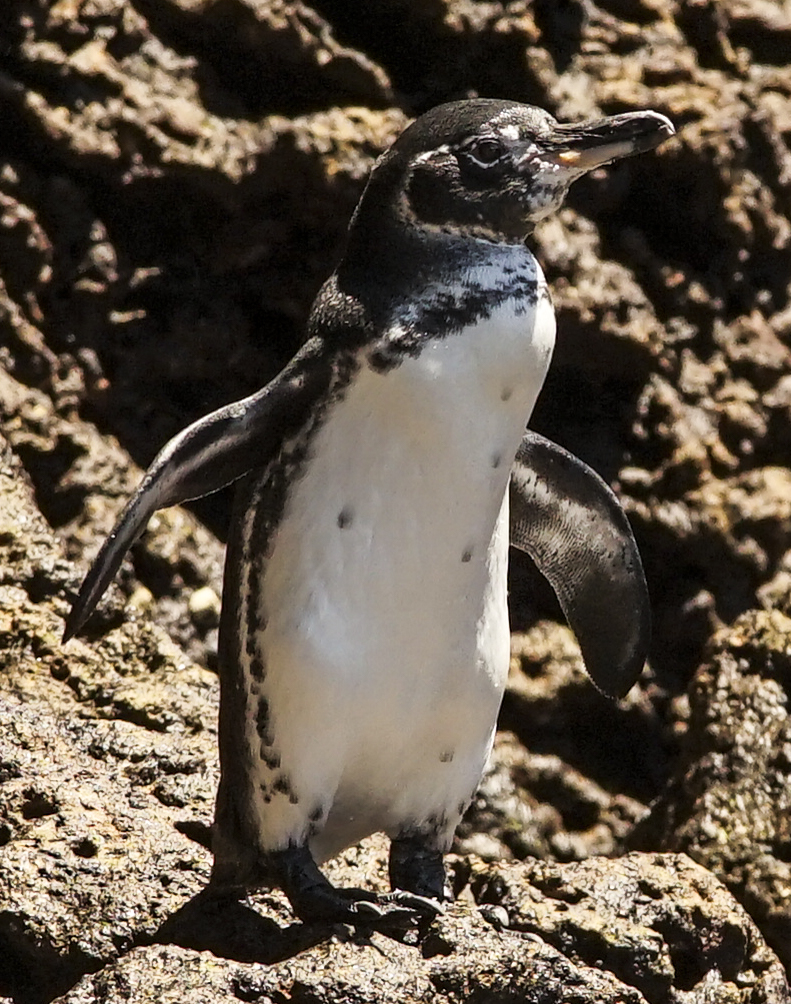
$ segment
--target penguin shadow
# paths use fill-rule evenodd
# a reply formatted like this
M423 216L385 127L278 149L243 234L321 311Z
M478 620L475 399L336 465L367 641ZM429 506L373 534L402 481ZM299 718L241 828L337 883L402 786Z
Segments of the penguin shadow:
M276 919L261 912L248 902L245 890L214 886L211 882L167 918L153 936L153 943L170 944L197 951L209 951L218 957L240 962L272 964L289 958L326 940L328 933L327 926L305 924L296 920L284 927ZM212 827L195 820L182 820L175 825L178 831L211 852Z
M244 901L244 893L217 889L208 886L166 919L152 938L153 943L176 946L200 952L208 951L217 957L241 963L255 963L271 965L288 960L333 938L364 945L370 944L372 935L376 932L406 944L418 946L427 934L428 922L416 927L384 924L351 926L344 924L319 922L313 923L295 921L282 928L274 918L265 915Z
M425 932L422 926L411 927L383 922L369 926L362 924L353 928L348 925L328 922L305 922L295 919L284 925L280 904L272 904L272 908L279 911L276 918L261 911L267 907L256 905L257 894L248 895L245 889L214 886L210 883L164 921L152 937L152 943L174 945L196 951L209 951L215 956L242 963L276 964L317 946L332 937L364 944L369 943L371 934L376 931L406 943L416 943ZM177 823L178 830L208 850L211 846L211 827L193 820Z
M168 917L153 937L154 943L175 945L197 951L209 951L217 957L244 963L274 964L286 960L327 940L331 930L328 926L304 924L296 921L283 928L271 917L267 917L243 900L243 895L208 886Z

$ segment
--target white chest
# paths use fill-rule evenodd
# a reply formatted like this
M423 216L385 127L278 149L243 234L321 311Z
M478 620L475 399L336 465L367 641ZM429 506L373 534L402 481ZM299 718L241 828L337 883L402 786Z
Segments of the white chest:
M299 802L277 811L262 807L261 826L269 846L304 833L304 804L321 804L324 821L312 845L321 858L378 829L396 832L413 820L445 813L450 833L477 784L489 747L507 671L509 644L506 592L508 534L507 487L512 461L545 376L554 343L554 316L547 298L540 298L534 310L516 312L510 303L473 327L425 345L419 355L382 374L371 369L364 360L342 399L333 406L311 444L309 461L292 489L266 567L261 595L267 626L260 639L268 665L266 691L275 745Z

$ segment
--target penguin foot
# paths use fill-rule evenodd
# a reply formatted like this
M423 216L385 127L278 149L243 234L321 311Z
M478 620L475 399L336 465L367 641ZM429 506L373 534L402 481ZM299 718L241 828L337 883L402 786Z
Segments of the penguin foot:
M431 837L418 833L411 833L396 837L391 842L389 860L389 875L392 888L428 901L439 902L452 897L447 887L443 855L432 843Z
M290 891L286 890L295 912L304 921L342 923L354 926L373 927L387 929L402 929L417 928L430 921L443 912L444 908L437 900L398 889L385 894L357 888L336 888L327 881L326 886L313 886L308 890L300 890L297 898Z
M385 894L369 894L367 891L353 889L339 891L345 894L350 893L355 899L354 906L361 914L369 913L374 916L393 919L399 914L414 920L433 919L444 912L444 906L438 900L399 889ZM356 898L361 893L365 896L372 895L372 900Z
M267 862L287 896L297 916L306 922L343 923L355 926L402 928L416 927L440 914L443 909L438 899L399 889L389 893L379 894L368 890L348 888L340 889L334 887L318 868L307 847L302 846L269 853Z
M349 906L350 914L345 922L358 926L373 927L389 931L417 929L429 923L443 912L444 908L438 901L399 890L384 894L373 894L366 890L354 889L337 890L344 899L350 898Z

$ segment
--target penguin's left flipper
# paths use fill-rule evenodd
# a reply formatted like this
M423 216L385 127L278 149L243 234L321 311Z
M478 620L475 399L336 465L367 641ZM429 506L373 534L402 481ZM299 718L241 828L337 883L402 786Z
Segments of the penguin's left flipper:
M648 591L637 545L622 507L611 489L593 470L569 452L534 432L526 431L510 474L510 544L526 552L554 589L564 613L579 642L587 672L599 690L617 699L625 695L640 675L649 649L651 621Z
M127 551L142 532L153 513L159 509L213 493L245 475L252 468L263 468L276 454L288 433L303 425L308 409L329 384L331 373L327 366L316 365L311 356L311 345L306 345L304 350L268 385L252 396L230 404L195 422L169 441L155 458L98 554L82 585L66 621L63 640L68 641L81 629L116 573Z

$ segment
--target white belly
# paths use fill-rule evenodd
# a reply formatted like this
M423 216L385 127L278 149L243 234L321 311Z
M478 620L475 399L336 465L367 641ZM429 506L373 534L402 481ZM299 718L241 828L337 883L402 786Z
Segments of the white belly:
M375 830L397 833L428 822L445 846L477 785L490 747L510 656L507 605L508 518L507 487L512 461L544 378L554 342L554 315L545 297L534 310L517 317L509 305L475 327L428 344L418 356L381 375L363 363L341 401L333 406L310 446L310 460L290 496L267 562L261 595L266 624L261 640L267 665L265 688L275 746L294 797L258 805L261 845L272 849L311 835L311 847L320 861Z

